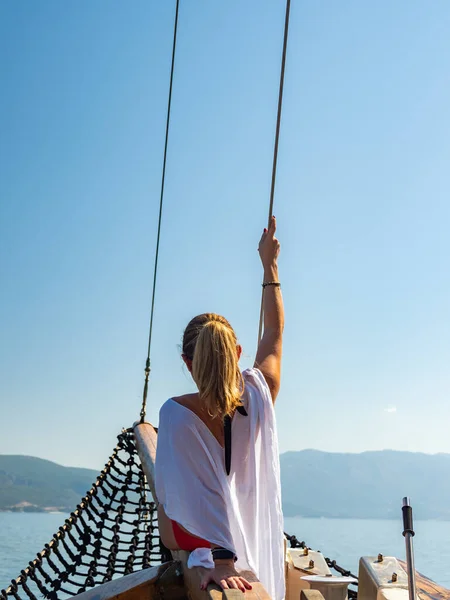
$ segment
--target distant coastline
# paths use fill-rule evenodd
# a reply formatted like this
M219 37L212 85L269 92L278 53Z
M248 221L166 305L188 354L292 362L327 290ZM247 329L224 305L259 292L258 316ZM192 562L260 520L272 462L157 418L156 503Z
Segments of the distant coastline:
M284 514L283 516L288 519L294 518L295 519L315 520L358 521L393 521L400 522L400 517L387 516L385 517L373 516L357 517L343 516L328 517L313 515L298 515ZM41 507L32 505L25 507L15 507L0 508L0 513L31 514L70 514L73 510L66 507ZM428 521L433 522L450 522L450 518L444 517L435 517L433 518L422 518L413 520L416 522Z
M4 512L13 513L65 513L69 514L73 510L67 507L55 506L40 506L24 501L11 506L0 507L0 513Z
M408 495L411 499L416 520L450 521L450 454L427 455L422 453L392 451L388 450L356 454L330 453L314 450L283 453L280 457L283 510L285 518L295 517L313 519L395 520L400 517L402 497ZM36 457L0 455L0 512L27 513L71 513L99 476L96 470L66 467Z

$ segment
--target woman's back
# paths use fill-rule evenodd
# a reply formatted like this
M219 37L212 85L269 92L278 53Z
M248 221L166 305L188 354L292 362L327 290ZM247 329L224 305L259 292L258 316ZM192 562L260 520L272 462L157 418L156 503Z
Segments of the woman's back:
M236 411L232 420L232 447L230 475L226 475L224 449L203 420L185 405L171 399L164 404L160 412L160 422L156 482L158 499L164 506L167 516L180 524L194 535L209 540L212 544L231 549L238 557L236 565L239 570L253 570L274 599L281 599L284 595L283 525L280 494L278 445L272 400L269 389L260 371L255 368L243 372L245 387L243 402L247 416Z
M179 404L190 411L201 420L210 431L217 441L220 446L224 447L224 430L223 423L218 419L210 416L206 410L203 407L198 393L193 393L191 394L186 394L182 396L170 398L171 400Z

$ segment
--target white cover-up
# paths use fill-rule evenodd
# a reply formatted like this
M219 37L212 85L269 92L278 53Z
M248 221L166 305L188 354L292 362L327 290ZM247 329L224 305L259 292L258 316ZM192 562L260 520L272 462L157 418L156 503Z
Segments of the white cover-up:
M278 445L274 409L269 389L261 371L248 368L243 374L245 385L243 404L249 416L244 416L236 411L232 421L232 451L230 476L225 471L224 450L202 420L189 409L169 398L161 408L158 435L155 480L157 497L169 518L177 522L189 532L214 544L234 551L238 558L236 565L237 570L251 569L263 584L273 600L283 600L285 593L284 568L284 544ZM189 566L201 565L203 550L192 552Z

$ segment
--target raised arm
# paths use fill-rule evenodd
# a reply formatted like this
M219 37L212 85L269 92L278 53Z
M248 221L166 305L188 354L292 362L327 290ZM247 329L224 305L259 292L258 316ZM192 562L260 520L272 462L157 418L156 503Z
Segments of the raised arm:
M284 325L284 309L280 286L269 285L264 287L263 298L264 324L263 334L257 352L254 366L261 371L270 389L274 403L280 387L280 382L282 347L282 340ZM259 244L259 251L263 267L264 277L264 283L279 283L277 263L280 245L275 236L276 228L276 219L272 217L268 231L265 229Z

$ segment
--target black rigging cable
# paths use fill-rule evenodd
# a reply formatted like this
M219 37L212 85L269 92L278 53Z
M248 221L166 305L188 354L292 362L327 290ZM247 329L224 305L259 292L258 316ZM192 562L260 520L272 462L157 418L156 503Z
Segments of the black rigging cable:
M166 165L169 131L174 69L175 60L177 35L178 18L179 8L179 0L177 0L176 4L174 28L172 54L169 91L168 99L164 150L160 197L159 213L156 248L154 267L152 294L151 305L149 330L147 356L145 370L145 378L143 394L142 406L140 414L141 422L145 421L149 377L150 371L150 356L152 335L154 312L156 287L158 264L161 226L165 180Z
M290 13L290 8L291 0L286 0L286 6L283 47L281 66L279 90L277 116L275 139L274 148L271 185L268 222L269 226L273 213L274 196L276 179L277 168L278 150L280 130L282 110L286 56L288 37ZM258 336L258 346L262 336L263 321L264 313L263 309L264 289L263 287L261 301L260 318Z

